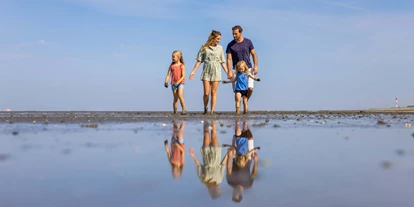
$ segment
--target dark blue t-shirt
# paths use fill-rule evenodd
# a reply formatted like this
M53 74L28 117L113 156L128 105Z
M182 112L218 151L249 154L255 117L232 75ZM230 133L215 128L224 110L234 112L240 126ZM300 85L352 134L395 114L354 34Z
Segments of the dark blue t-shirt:
M242 60L246 62L247 66L252 69L252 65L250 59L251 50L255 49L254 48L253 44L250 39L246 38L244 38L242 42L238 43L234 40L233 40L228 44L226 49L226 53L231 53L232 57L232 61L233 67L234 69L238 62Z

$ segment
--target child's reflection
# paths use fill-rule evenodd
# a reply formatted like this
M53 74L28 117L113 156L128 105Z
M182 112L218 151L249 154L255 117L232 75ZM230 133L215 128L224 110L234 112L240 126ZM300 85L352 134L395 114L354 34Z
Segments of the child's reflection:
M194 149L192 148L189 149L191 155L197 167L197 173L201 182L205 184L212 199L218 199L221 195L220 183L222 182L224 175L225 165L228 155L226 154L222 161L221 158L221 148L219 145L216 132L216 122L214 119L211 123L211 133L207 122L204 123L204 135L203 144L200 150L202 155L203 160L203 164L202 166L194 154Z
M183 133L185 124L183 121L178 128L178 123L174 121L173 126L173 134L171 138L171 151L169 150L168 145L168 140L164 141L165 150L172 168L172 174L174 178L178 178L181 177L184 165L185 153L184 137Z
M253 184L258 168L258 155L254 152L260 149L260 147L254 147L253 136L251 132L248 127L247 121L245 120L242 127L240 121L236 122L235 134L233 137L232 145L225 144L222 146L230 147L228 150L228 154L229 158L227 164L227 173L226 178L229 185L233 187L233 195L232 200L235 202L240 202L243 198L242 194L245 189L250 188ZM250 174L250 169L252 158L254 162L253 170ZM234 159L231 159L234 153L236 153Z

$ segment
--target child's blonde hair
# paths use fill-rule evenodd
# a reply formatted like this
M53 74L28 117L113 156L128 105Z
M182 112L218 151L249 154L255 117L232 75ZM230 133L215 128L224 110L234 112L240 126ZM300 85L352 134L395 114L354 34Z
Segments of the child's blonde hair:
M181 63L184 64L183 56L181 51L179 50L175 50L175 52L174 50L172 54L176 54L178 56ZM174 62L170 63L173 64L174 64Z
M178 166L174 164L171 164L172 168L172 175L174 179L177 179L181 177L183 170L184 165Z
M235 162L238 167L243 168L245 167L248 161L249 161L247 156L245 155L239 155L235 157Z
M242 60L243 61L239 61L236 65L236 71L239 71L239 67L241 69L244 69L242 73L249 74L250 74L249 68L246 63L246 62Z

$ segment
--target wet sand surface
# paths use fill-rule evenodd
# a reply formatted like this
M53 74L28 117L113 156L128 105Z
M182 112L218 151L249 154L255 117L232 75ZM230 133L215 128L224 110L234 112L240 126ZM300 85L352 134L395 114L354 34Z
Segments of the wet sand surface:
M410 115L414 115L414 108L403 108L401 109L364 110L339 110L303 111L251 111L247 114L236 115L234 112L217 112L213 115L209 114L203 114L200 112L189 112L185 115L175 114L169 111L158 111L154 112L148 111L14 111L12 112L0 111L0 123L32 122L49 123L63 123L94 122L135 122L160 121L180 119L182 120L221 119L233 119L237 118L260 119L266 118L271 119L298 119L318 117L319 118L380 118L384 115L392 115L393 118L405 119Z
M414 131L411 126L414 122L414 113L406 112L327 111L323 112L254 112L247 115L236 116L231 112L219 112L215 115L205 115L195 112L185 115L173 115L169 112L0 112L0 206L20 207L27 206L189 206L375 206L380 207L393 206L410 207L414 204ZM225 168L221 182L214 188L213 193L200 181L197 166L190 155L189 148L194 148L195 155L203 165L201 149L205 139L217 139L219 144L231 144L236 129L249 129L254 141L254 145L262 148L255 154L258 158L257 171L251 185L240 192L233 184L234 176L241 182L249 178L254 168L254 162L250 162L248 174L229 174ZM175 178L163 142L167 140L169 150L175 126L183 126L181 133L184 141L185 160L181 175ZM236 195L242 195L242 200L237 203L233 201ZM221 159L226 154L227 148L221 147Z

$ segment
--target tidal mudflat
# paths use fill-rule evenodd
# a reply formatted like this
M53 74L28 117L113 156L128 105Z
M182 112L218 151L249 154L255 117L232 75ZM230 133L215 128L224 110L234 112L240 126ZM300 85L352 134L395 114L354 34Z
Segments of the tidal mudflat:
M364 113L334 114L322 113L253 114L248 116L236 116L224 113L213 116L205 116L197 114L185 116L173 116L169 114L146 115L129 113L130 116L101 114L61 113L55 114L45 112L21 114L0 113L0 206L101 206L252 206L395 206L408 207L414 204L414 130L411 126L414 122L414 114ZM220 147L224 144L232 145L235 134L252 138L254 147L260 147L243 168L234 166L235 162L231 159L229 173L227 161L220 167L206 169L205 165L219 158L224 159L229 147ZM183 159L170 156L180 148L184 149ZM183 161L179 168L172 165L171 158ZM194 155L199 162L199 167L190 153L190 148L194 148ZM214 144L219 146L218 150L210 150ZM207 143L209 150L203 149Z

